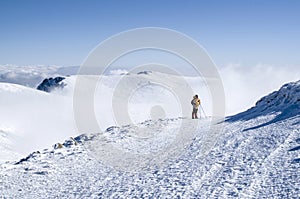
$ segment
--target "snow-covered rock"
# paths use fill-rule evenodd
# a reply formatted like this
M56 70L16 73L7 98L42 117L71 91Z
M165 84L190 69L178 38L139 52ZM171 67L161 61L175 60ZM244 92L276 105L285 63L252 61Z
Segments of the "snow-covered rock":
M282 86L279 90L272 93L265 97L264 97L257 102L256 105L257 108L263 107L265 109L280 110L284 109L289 108L294 105L299 106L300 104L300 79L299 81L295 82L288 83Z
M152 71L141 71L136 74L140 75L144 74L142 75L148 75L152 73Z
M37 87L37 90L45 91L46 92L50 92L55 89L63 89L66 85L66 83L62 82L65 78L66 77L59 77L61 76L53 78L51 77L52 78L47 78L42 81Z

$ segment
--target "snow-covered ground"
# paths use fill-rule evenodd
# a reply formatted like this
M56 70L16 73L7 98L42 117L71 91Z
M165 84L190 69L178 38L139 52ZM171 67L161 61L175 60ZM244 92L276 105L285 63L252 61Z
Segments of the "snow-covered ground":
M272 120L274 116L267 116L243 122L226 123L225 127L215 146L206 154L200 153L204 144L202 129L197 130L194 138L181 155L160 165L151 164L136 172L127 172L113 167L109 164L105 164L97 158L86 148L84 144L93 143L95 138L82 136L74 139L80 143L76 145L69 140L62 149L48 149L31 154L28 158L14 164L10 163L3 164L0 173L0 189L1 196L8 198L40 198L44 197L51 198L130 198L155 197L172 198L176 197L191 198L229 198L233 197L246 198L298 198L300 185L299 180L299 127L299 117L288 119L279 123L274 123L255 130L244 130L260 124ZM129 140L131 131L137 131L127 126L105 132L113 138L109 142ZM140 129L144 125L155 126L151 130L159 131L163 128L169 129L171 125L181 120L149 121L145 124L141 124ZM198 121L203 126L208 125L209 121ZM189 119L190 126L196 125L195 121ZM184 133L191 133L190 128ZM151 148L141 148L145 151ZM142 140L136 140L138 144ZM132 148L139 151L140 148Z
M62 81L63 85L49 93L37 90L37 89L16 84L8 83L0 83L0 129L1 135L0 146L6 150L0 150L1 162L8 160L14 160L17 155L26 155L32 151L51 146L53 143L71 136L75 136L81 133L77 130L73 112L73 95L76 82L77 76L69 76ZM183 113L181 103L168 88L152 83L162 79L166 85L172 85L176 87L178 91L188 93L191 84L195 90L202 91L200 96L203 102L205 111L210 114L212 106L209 99L210 95L205 83L196 78L188 77L186 80L189 84L180 84L179 77L166 75L161 73L152 73L150 74L139 74L103 76L95 92L95 112L96 118L102 130L114 125L123 125L131 123L139 123L149 119L168 118L186 117L190 115L190 99L194 92L185 95L184 106L188 111L188 115ZM129 84L137 88L130 96L126 96L126 88ZM85 76L88 82L99 78L95 76ZM116 88L121 80L125 82L125 87ZM121 105L129 105L126 109ZM124 116L125 112L129 117Z
M107 128L104 133L94 132L77 136L75 132L60 148L59 145L35 152L23 159L1 164L0 177L0 196L6 198L136 198L234 198L299 198L300 194L299 172L300 168L300 81L283 86L279 91L272 93L258 101L256 106L242 113L226 118L224 122L210 118L195 120L184 118L169 119L168 115L163 119L157 119L149 120L149 114L141 115L135 122L123 126ZM17 96L2 100L2 96L19 95L23 97L28 90L22 87L3 84L1 88L1 105ZM55 92L50 94L38 92L33 96L40 96L31 102L43 107L40 103L50 96L51 100L58 98L53 104L60 104L61 99L69 100L68 93L66 89L63 93ZM13 148L7 136L15 134L26 127L15 124L1 127L1 139L7 145L1 145L7 148ZM132 105L136 104L145 107L137 102L140 97L139 92ZM104 81L103 85L111 85L109 81L116 82L109 78ZM67 84L72 85L72 77L66 79ZM168 99L169 93L159 92ZM147 103L148 95L140 101ZM53 144L65 139L57 139ZM32 95L31 89L26 95ZM107 119L106 124L111 124ZM4 117L0 121L6 121ZM117 151L122 154L113 153ZM58 105L58 109L63 106Z

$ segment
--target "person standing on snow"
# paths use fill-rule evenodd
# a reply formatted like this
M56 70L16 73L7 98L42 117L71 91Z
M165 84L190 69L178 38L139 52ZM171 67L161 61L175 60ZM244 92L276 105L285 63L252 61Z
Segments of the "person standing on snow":
M198 107L199 109L200 103L201 103L199 97L198 99L198 95L195 95L192 100L191 103L193 107L192 115L192 119L198 119L197 113L198 111Z

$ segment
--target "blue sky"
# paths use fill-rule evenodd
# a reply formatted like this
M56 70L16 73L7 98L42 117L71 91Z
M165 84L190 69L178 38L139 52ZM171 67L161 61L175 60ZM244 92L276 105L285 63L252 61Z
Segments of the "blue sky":
M167 0L161 1L157 0L149 1L98 1L84 0L80 1L72 0L18 0L1 0L0 5L0 64L33 65L39 64L68 66L73 65L80 65L87 55L97 44L110 36L129 29L149 26L169 28L179 31L188 35L204 46L215 62L219 66L231 63L238 63L246 66L250 66L260 63L268 64L277 66L298 67L300 63L299 49L300 43L300 1L285 0L279 1L258 0L232 1L213 0L209 1L187 1Z

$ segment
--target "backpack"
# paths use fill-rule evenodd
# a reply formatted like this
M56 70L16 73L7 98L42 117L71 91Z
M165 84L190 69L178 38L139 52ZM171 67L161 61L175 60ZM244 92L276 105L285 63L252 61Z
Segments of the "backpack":
M192 99L191 102L192 105L195 105L194 99Z

